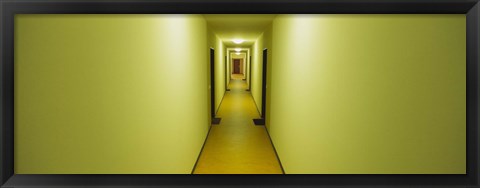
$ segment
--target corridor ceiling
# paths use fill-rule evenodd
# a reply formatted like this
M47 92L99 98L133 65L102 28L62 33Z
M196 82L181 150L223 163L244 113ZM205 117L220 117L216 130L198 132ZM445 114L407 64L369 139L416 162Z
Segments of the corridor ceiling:
M207 21L208 26L212 29L215 34L217 34L227 47L249 47L254 44L255 40L262 34L267 26L271 24L276 15L277 14L204 14L204 16ZM246 40L240 44L236 44L231 41L234 39L241 39Z

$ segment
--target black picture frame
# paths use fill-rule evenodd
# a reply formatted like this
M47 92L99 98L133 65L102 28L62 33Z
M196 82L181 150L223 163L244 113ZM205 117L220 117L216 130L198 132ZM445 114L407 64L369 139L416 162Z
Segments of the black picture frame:
M0 2L1 20L1 52L0 101L1 105L0 114L1 123L0 130L0 186L5 187L41 186L47 187L56 186L130 186L134 187L147 186L202 186L206 187L215 186L248 186L252 187L265 186L281 186L288 187L311 186L357 186L376 185L399 186L413 186L440 185L469 187L478 186L479 169L478 164L478 137L479 133L478 124L478 96L479 10L478 0L240 0L102 0L4 0ZM246 14L283 14L287 13L310 14L393 14L466 14L466 69L466 86L467 166L465 175L445 174L340 174L281 175L184 175L164 174L160 175L132 174L115 175L111 174L59 175L24 175L14 174L14 138L14 110L14 69L14 14L46 14L189 14L214 14L219 13Z

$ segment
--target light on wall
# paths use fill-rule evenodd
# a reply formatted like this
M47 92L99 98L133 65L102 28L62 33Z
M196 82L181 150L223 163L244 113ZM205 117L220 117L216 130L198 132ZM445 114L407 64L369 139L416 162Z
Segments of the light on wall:
M235 49L236 52L240 52L242 50L239 48L235 48Z
M233 39L235 40L231 40L236 44L240 44L244 42L244 40L240 39Z

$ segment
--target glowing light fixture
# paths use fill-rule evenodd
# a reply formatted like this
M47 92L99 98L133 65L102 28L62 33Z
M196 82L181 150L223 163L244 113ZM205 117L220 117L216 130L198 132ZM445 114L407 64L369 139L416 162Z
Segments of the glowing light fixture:
M233 39L235 40L231 40L236 44L240 44L244 42L244 40L240 39Z
M239 48L235 48L235 49L236 52L240 52L242 50Z
M234 54L239 55L241 54L238 52Z

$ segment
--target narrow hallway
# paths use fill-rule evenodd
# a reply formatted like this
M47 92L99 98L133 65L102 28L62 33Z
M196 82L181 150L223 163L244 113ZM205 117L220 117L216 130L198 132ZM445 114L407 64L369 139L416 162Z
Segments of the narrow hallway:
M229 85L230 91L226 92L223 101L220 106L217 116L222 118L221 123L217 125L212 125L210 132L198 160L193 173L196 174L283 174L282 169L270 140L269 136L264 126L255 126L252 119L259 117L259 113L256 109L253 99L250 92L246 91L247 85L245 81L240 79L232 79Z
M10 136L2 140L10 143L3 154L12 162L8 171L14 174L142 174L152 177L173 174L367 174L389 174L403 178L403 174L428 174L441 174L459 178L470 177L472 140L476 127L475 106L479 96L469 91L477 91L475 65L466 48L472 43L467 40L466 23L476 19L460 14L214 14L16 14L10 23L15 25L14 46L2 78L8 90L2 90L7 111L0 116L9 115L3 122ZM444 182L455 182L460 179L450 179Z

